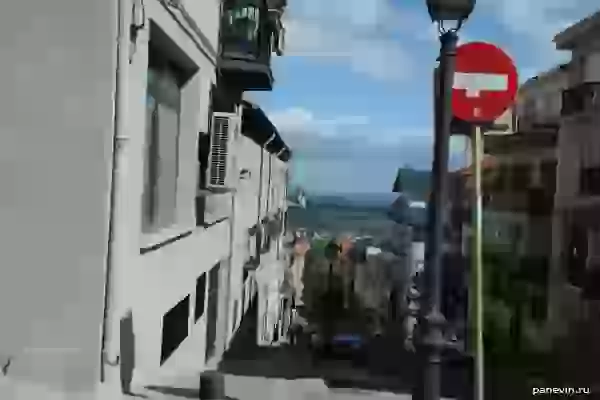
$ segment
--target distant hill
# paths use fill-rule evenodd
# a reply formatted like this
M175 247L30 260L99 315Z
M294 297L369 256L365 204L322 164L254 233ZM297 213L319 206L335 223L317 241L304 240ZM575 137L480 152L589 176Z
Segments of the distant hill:
M386 233L389 229L391 222L388 218L384 208L363 208L359 207L330 205L318 206L308 204L306 209L298 208L292 208L288 209L288 221L290 229L304 228L310 231L328 233L332 235L351 233L358 235L369 235L377 237Z
M343 207L378 208L387 208L397 198L398 194L392 192L390 187L390 192L374 193L314 193L306 192L307 203L324 207L330 206ZM412 201L427 201L429 196L430 188L430 179L431 175L430 171L413 169L408 167L398 169L398 173L401 177L401 184L403 193ZM290 200L296 201L299 188L292 188L288 191Z
M343 193L345 194L333 195L317 195L309 196L308 200L308 204L313 206L324 207L331 206L347 208L378 209L387 208L393 202L397 195L393 193Z

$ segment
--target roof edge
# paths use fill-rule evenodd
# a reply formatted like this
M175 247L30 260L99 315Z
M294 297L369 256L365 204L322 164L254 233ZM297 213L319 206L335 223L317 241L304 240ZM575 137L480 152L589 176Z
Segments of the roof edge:
M600 10L592 14L571 25L561 32L555 35L553 41L555 44L557 50L572 50L575 46L575 42L577 42L579 38L595 28L600 28Z

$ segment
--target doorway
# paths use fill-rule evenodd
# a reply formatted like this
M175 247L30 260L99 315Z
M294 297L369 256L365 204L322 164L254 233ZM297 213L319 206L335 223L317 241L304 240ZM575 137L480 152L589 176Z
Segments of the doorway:
M210 271L208 278L208 294L206 322L206 343L205 358L207 361L214 356L216 348L217 327L218 315L219 293L219 278L221 265L219 261Z

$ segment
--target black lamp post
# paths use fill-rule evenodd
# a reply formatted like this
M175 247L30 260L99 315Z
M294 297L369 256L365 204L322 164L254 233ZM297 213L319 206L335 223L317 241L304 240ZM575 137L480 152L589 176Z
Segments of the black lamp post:
M334 313L334 306L333 302L337 299L336 298L333 293L333 266L334 262L338 259L341 252L341 247L333 240L326 245L325 250L325 256L329 263L329 268L328 272L326 301L325 307L327 308L326 312L327 320L325 325L327 339L331 333L332 326Z
M447 190L449 143L451 134L452 108L451 97L455 64L456 49L458 38L457 32L473 10L476 0L425 0L432 20L438 25L441 45L438 71L435 84L435 123L434 150L432 168L431 195L428 207L428 226L426 272L427 283L424 307L421 307L420 323L423 329L418 330L423 333L419 340L419 349L422 355L423 367L422 386L413 398L421 398L425 400L439 400L441 396L441 359L446 343L443 333L445 319L441 312L442 294L442 269L445 215L445 208L447 201ZM444 28L444 22L455 22L455 27L448 29Z

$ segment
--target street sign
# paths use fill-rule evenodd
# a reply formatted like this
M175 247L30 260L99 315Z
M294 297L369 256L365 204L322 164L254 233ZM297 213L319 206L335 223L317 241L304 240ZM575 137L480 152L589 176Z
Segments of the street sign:
M518 76L516 68L511 58L501 49L493 44L482 42L471 42L461 45L457 48L456 65L452 94L452 104L454 116L465 121L479 124L492 122L501 116L511 106L514 101L518 87Z

